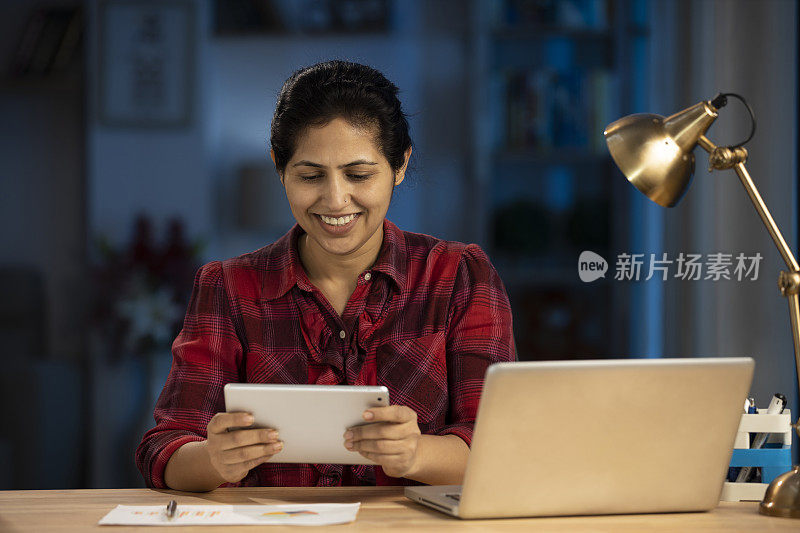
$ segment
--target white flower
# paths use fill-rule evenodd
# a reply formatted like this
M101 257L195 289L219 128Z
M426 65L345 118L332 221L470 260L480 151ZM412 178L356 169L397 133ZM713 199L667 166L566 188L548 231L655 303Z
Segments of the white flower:
M157 346L169 345L172 340L172 324L180 318L182 312L181 307L173 302L173 295L170 289L163 286L153 290L148 288L142 277L135 277L132 281L127 297L120 300L116 307L116 311L119 316L129 322L129 328L125 343L127 349L131 350L135 349L138 343L150 336Z

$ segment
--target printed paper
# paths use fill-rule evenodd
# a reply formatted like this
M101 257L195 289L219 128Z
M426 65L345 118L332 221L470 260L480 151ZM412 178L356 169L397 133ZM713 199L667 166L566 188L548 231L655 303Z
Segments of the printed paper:
M174 518L169 519L166 514L166 506L137 506L119 505L100 520L98 525L156 525L160 526L177 525L299 525L308 526L342 524L354 521L360 507L360 502L350 504L312 504L290 505L178 505Z

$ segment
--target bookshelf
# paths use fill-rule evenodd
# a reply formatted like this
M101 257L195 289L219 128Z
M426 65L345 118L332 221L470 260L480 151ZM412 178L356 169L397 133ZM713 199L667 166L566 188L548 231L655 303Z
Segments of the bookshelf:
M18 35L8 41L10 61L4 66L0 75L0 92L7 95L52 97L50 96L80 97L84 87L83 78L82 46L84 22L84 16L81 7L67 5L56 7L23 7L17 15L20 21Z
M214 35L218 37L230 37L279 35L288 36L333 36L383 34L391 30L391 0L361 0L357 2L350 0L293 1L267 0L213 0Z
M514 312L516 340L520 359L563 359L604 357L626 352L627 343L628 288L613 279L616 254L628 250L627 184L619 176L604 145L603 128L618 117L632 112L631 94L627 91L639 61L644 61L648 37L646 4L635 0L566 0L558 2L542 0L476 0L473 4L472 34L474 65L471 105L475 122L473 136L473 205L477 214L474 230L505 282ZM605 257L610 267L605 278L586 284L578 278L578 256L586 249Z

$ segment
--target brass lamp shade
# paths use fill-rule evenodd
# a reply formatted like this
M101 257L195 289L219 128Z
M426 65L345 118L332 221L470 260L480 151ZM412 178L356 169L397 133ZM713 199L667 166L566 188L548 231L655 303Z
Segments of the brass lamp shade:
M663 207L671 207L677 204L690 184L694 169L694 156L692 152L699 140L718 116L715 108L709 102L702 102L667 118L653 114L634 114L615 121L607 127L604 133L609 150L616 164L631 183L649 198Z

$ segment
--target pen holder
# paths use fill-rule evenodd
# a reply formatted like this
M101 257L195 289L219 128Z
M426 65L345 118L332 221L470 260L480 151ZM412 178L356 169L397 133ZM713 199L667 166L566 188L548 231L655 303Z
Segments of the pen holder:
M791 452L791 412L787 408L780 414L766 414L766 409L758 409L758 414L743 414L739 426L730 463L730 467L757 467L761 469L761 483L743 482L724 482L722 492L720 497L721 501L761 501L769 484L775 477L792 469ZM750 433L766 433L770 435L762 449L750 449Z

